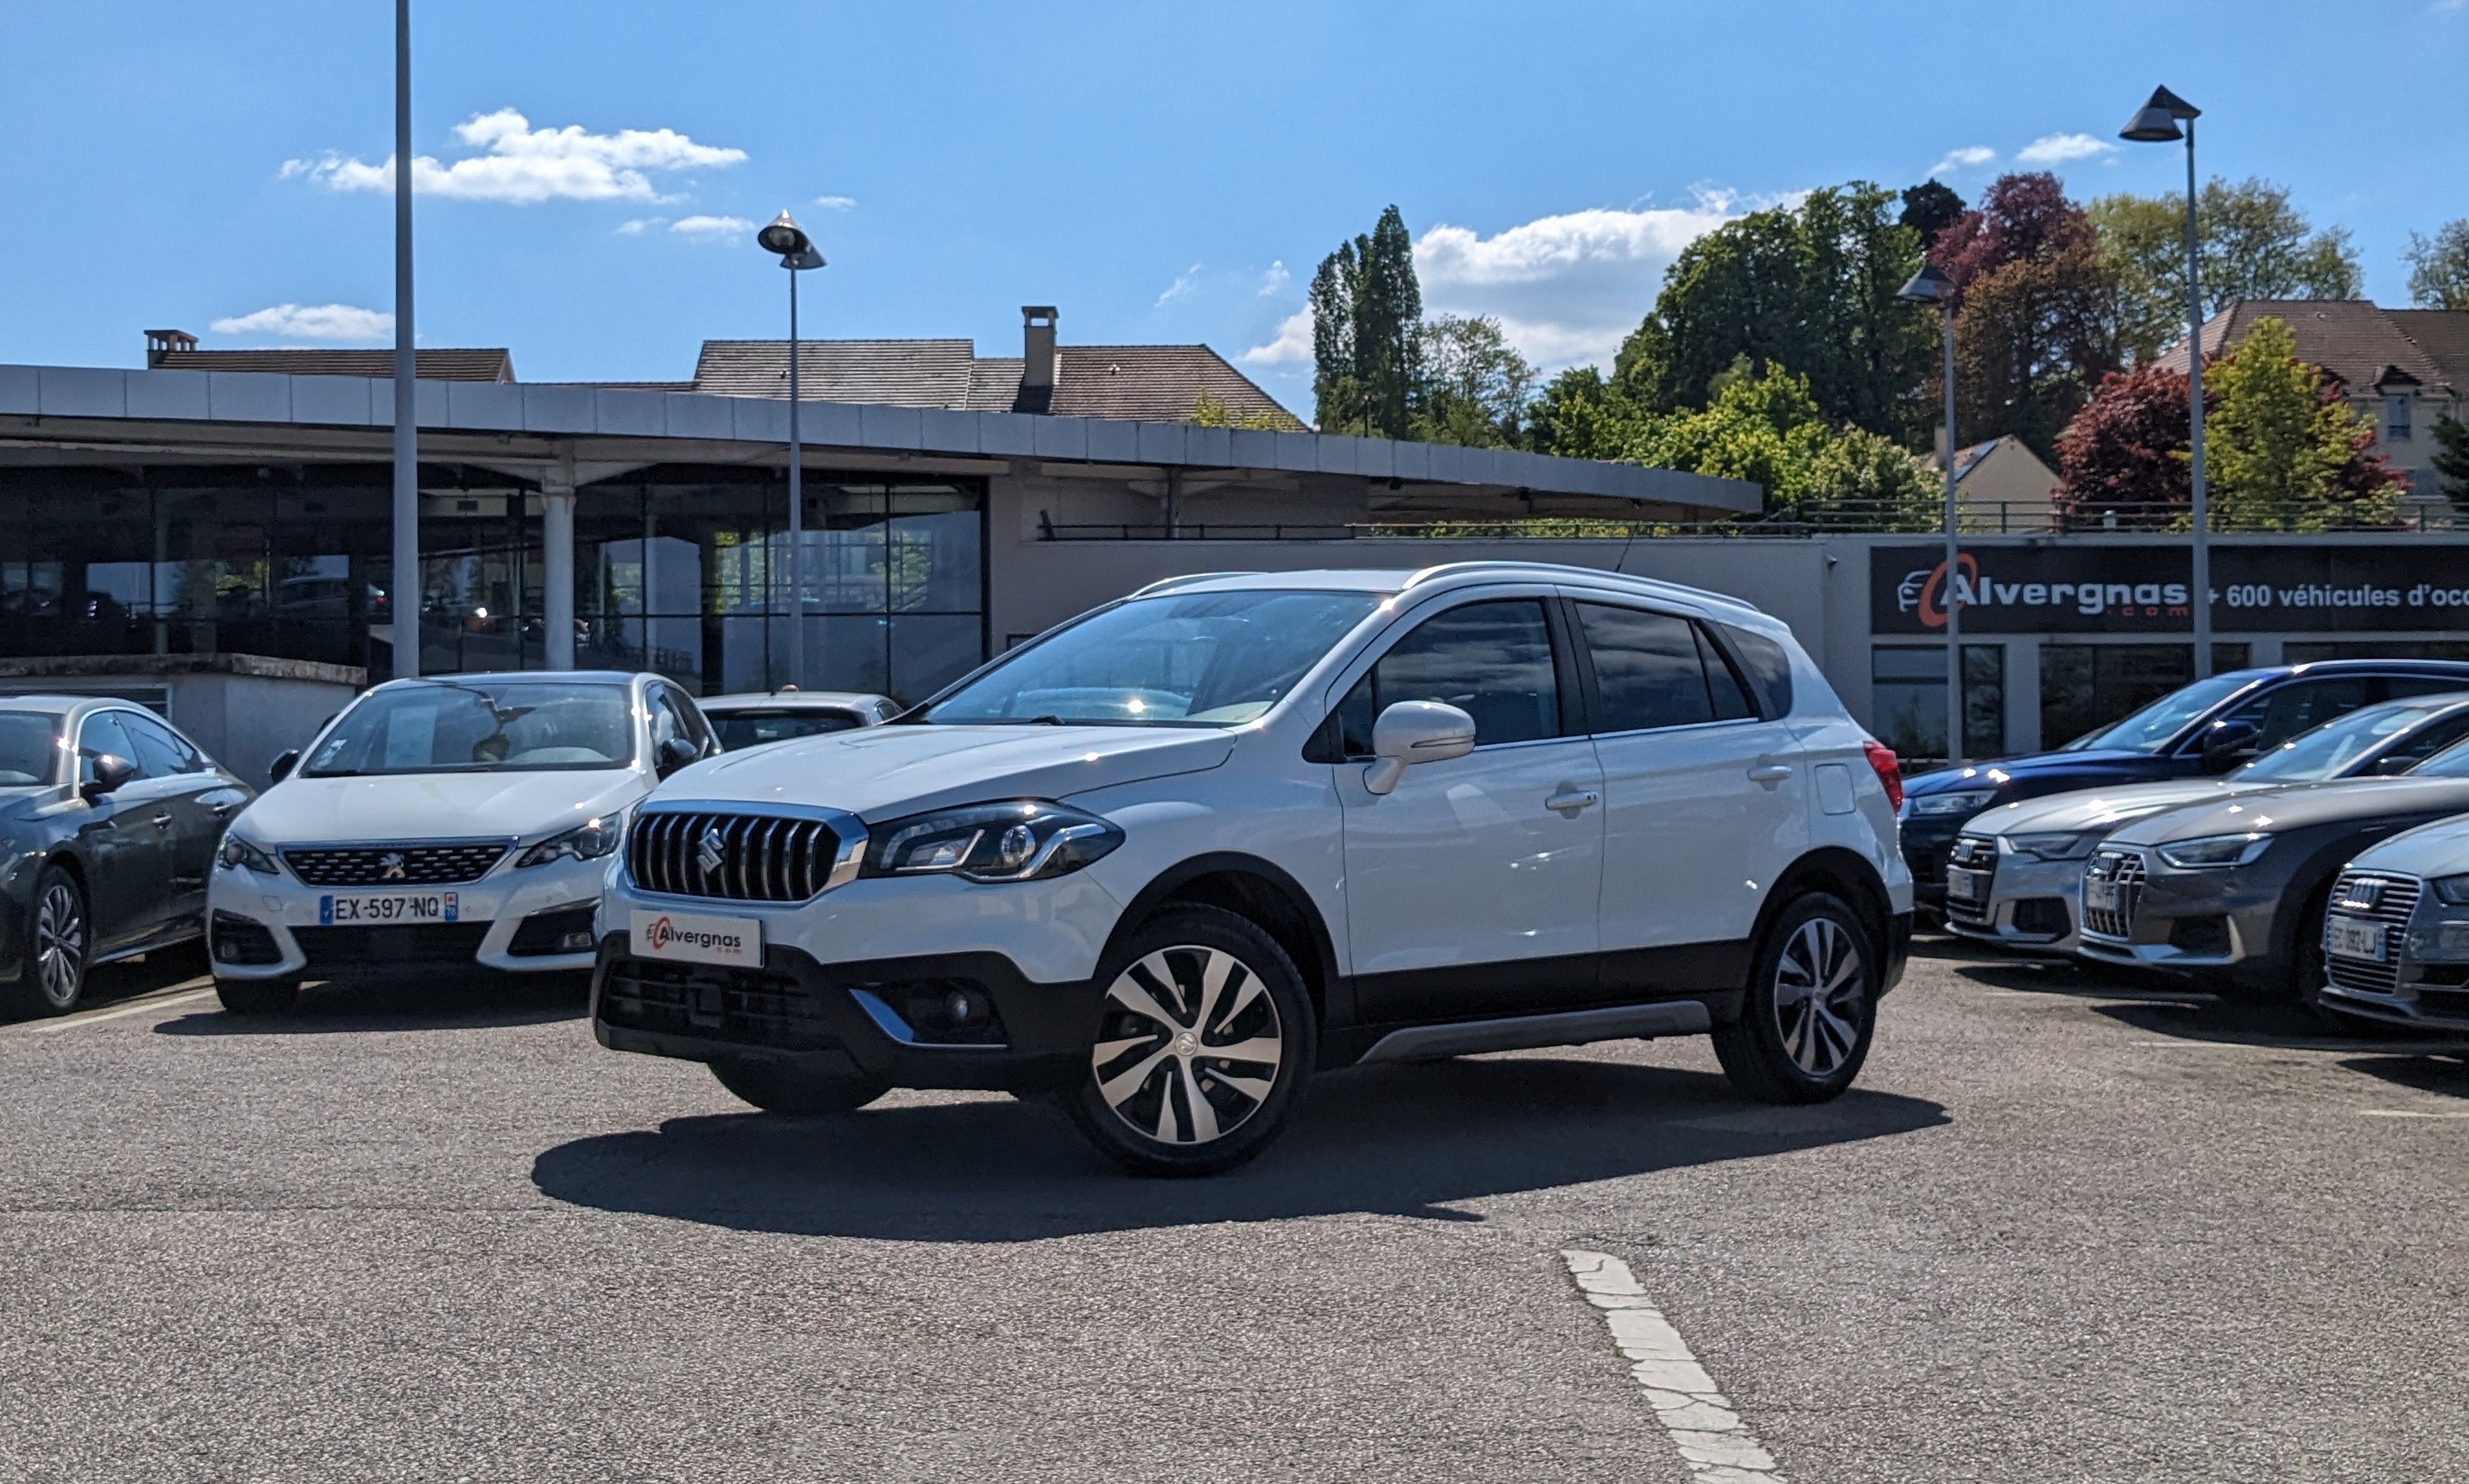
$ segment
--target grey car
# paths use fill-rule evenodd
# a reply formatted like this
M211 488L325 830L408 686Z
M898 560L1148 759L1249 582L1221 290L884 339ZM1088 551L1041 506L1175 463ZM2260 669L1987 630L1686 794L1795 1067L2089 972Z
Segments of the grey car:
M2174 808L2298 784L2404 774L2469 734L2469 694L2450 693L2379 703L2347 713L2282 743L2221 778L2190 778L2085 789L2001 806L1973 817L1950 849L1947 878L1948 925L1955 934L2027 954L2071 955L2078 947L2084 864L2104 837L2133 821Z
M2322 946L2326 959L2321 1005L2345 1017L2457 1036L2469 1036L2469 818L2455 818L2397 834L2364 851L2338 878L2329 901Z
M2087 863L2082 885L2081 955L2098 961L2173 971L2234 994L2312 1004L2319 999L2325 907L2340 869L2372 843L2394 833L2469 810L2469 744L2458 744L2419 765L2408 777L2305 785L2173 809L2130 824L2105 839Z

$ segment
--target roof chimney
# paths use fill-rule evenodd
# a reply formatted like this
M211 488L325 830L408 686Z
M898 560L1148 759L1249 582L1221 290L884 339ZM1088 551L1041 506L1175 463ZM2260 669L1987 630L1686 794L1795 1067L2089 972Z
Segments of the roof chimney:
M159 365L168 353L195 351L198 342L195 335L178 330L146 330L145 333L147 341L147 365L150 369Z
M1024 306L1024 367L1014 411L1044 413L1050 407L1056 377L1056 334L1057 309L1050 306Z

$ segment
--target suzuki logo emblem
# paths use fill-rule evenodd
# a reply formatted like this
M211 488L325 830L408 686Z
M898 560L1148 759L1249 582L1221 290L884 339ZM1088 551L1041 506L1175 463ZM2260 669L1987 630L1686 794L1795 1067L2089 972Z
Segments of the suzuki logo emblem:
M405 879L406 856L402 853L389 851L381 855L379 860L379 879L382 880L401 880Z
M697 859L704 875L718 874L725 862L724 839L716 826L707 829L700 838Z

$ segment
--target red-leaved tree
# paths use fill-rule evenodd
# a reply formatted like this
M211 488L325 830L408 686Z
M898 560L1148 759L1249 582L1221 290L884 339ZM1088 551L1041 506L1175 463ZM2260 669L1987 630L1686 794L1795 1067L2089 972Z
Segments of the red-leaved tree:
M2062 483L2055 498L2065 515L2077 521L2097 522L2105 511L2115 511L2120 526L2163 527L2192 500L2189 463L2190 427L2186 375L2158 363L2147 363L2127 371L2110 373L2057 440Z

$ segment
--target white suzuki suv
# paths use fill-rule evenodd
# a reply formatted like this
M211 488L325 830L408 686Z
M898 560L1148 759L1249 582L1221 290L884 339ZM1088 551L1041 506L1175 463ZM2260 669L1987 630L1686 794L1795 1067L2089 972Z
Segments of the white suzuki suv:
M413 971L577 970L593 966L593 913L628 812L665 776L720 748L691 698L659 675L571 672L465 674L393 681L370 690L326 724L305 751L277 758L273 783L225 831L209 885L208 936L217 986L225 1007L239 1014L280 1012L294 1003L302 979Z
M1543 564L1477 561L1427 569L1199 576L1158 583L1013 650L892 723L725 755L672 777L637 810L603 903L592 1024L604 1046L708 1062L724 1086L763 1109L797 1114L851 1109L892 1086L994 1088L1055 1097L1101 1150L1143 1174L1206 1174L1249 1157L1275 1136L1316 1070L1495 1050L1707 1032L1735 1084L1758 1099L1808 1103L1842 1092L1866 1057L1878 997L1900 978L1909 932L1912 884L1896 848L1894 758L1852 720L1784 625L1737 601L1683 587Z

